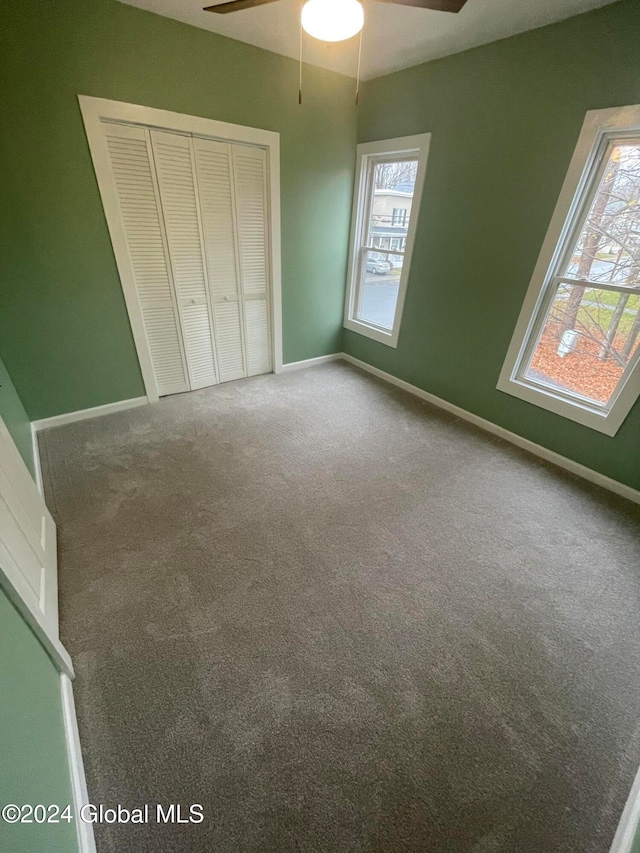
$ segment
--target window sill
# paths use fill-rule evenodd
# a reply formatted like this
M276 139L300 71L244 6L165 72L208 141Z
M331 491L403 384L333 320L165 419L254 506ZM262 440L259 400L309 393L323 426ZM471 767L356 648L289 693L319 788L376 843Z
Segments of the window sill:
M616 400L612 408L608 410L600 410L578 401L571 402L550 390L546 391L522 381L508 377L501 377L497 385L497 390L513 396L565 418L595 430L611 437L615 436L631 407L625 407L621 399Z
M397 348L397 344L399 329L386 331L357 320L349 319L344 322L344 328L369 338L392 348Z

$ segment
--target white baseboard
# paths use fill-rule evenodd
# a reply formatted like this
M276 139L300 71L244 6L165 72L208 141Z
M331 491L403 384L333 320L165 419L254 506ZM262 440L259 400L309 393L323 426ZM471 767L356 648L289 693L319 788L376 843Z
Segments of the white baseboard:
M335 353L327 355L313 358L295 362L284 364L282 366L280 372L289 372L315 366L326 363L342 359L345 357L343 353Z
M341 357L346 361L408 392L477 426L482 429L503 439L557 466L629 500L640 505L640 492L624 484L507 430L491 422L381 370L370 365L344 352Z
M320 365L341 359L358 367L464 420L578 476L619 495L635 503L640 505L640 491L624 484L520 436L447 401L419 388L346 353L335 353L328 355L282 365L282 373ZM148 400L146 396L121 401L39 420L32 422L32 429L36 431L112 413L147 404Z
M41 460L36 428L33 422L30 424L32 440L32 451L35 474L35 481L39 492L42 496L44 492L42 475Z
M79 849L80 853L96 853L96 847L92 823L86 823L80 819L80 809L89 802L88 792L80 742L71 680L65 674L61 674L61 691L63 716L68 757L75 817Z
M149 399L145 396L123 400L99 406L62 414L38 420L32 422L32 426L35 431L39 431L53 427L93 418L133 408L147 404Z

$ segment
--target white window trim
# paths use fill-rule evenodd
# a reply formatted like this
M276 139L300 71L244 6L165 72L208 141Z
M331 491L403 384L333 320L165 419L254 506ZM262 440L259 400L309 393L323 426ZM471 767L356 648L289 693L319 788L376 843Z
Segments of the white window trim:
M270 303L273 350L273 373L282 372L281 230L280 201L280 133L138 105L78 94L80 107L124 295L146 392L149 402L157 402L159 396L148 343L128 258L128 253L119 213L119 205L111 177L109 155L101 124L103 119L189 133L224 141L246 144L267 149L267 176L268 232L267 253L271 285Z
M354 187L344 320L344 327L391 347L397 347L417 225L426 170L431 134L427 133L357 145L356 179ZM357 296L360 253L359 243L363 228L367 205L365 198L369 159L381 155L416 156L418 163L411 215L407 236L393 328L389 331L355 318L355 301ZM394 254L403 254L397 250Z
M609 134L620 132L640 133L640 105L591 111L587 112L577 144L530 283L497 385L497 389L610 436L615 435L640 394L640 350L631 360L607 409L596 408L587 401L570 400L562 395L527 382L518 375L526 355L527 344L540 316L540 312L553 286L553 279L567 240L583 205L590 178L601 156L603 139Z

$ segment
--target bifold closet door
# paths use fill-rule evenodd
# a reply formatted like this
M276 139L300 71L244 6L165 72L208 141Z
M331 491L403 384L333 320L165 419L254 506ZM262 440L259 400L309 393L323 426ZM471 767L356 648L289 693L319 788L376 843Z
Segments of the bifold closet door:
M203 253L203 239L200 226L199 204L191 137L174 133L152 130L151 137L158 179L161 203L181 325L191 388L195 390L218 382L215 360L208 286Z
M120 213L121 224L127 244L130 270L139 303L159 394L164 395L189 390L189 381L183 349L178 316L157 188L148 130L139 127L103 122L104 131Z
M251 376L272 371L269 299L268 248L266 193L266 151L260 148L238 145L232 145L234 194L235 198L239 264L243 302L243 316L246 340L247 375Z
M228 381L247 376L239 283L232 169L232 148L230 144L202 138L193 139L196 160L204 242L212 304L216 350L221 381Z
M269 304L269 284L267 260L266 153L264 149L221 142L203 138L194 138L205 248L213 308L215 338L221 381L270 372L272 368Z
M266 150L191 136L187 134L105 122L104 127L133 280L140 308L160 396L272 371L268 259Z

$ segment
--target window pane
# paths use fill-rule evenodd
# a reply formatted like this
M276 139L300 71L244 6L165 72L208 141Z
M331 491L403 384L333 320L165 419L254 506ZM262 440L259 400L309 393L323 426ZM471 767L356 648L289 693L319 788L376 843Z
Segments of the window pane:
M608 403L640 341L640 293L620 293L575 285L561 284L557 290L532 356L524 372L525 378L558 390L585 398L604 406Z
M634 286L640 282L640 140L611 145L609 152L608 161L585 223L571 257L564 277Z
M366 322L375 324L389 330L393 329L393 324L398 296L399 282L402 265L402 256L390 256L377 252L366 252L363 260L357 318Z
M368 245L383 249L393 248L391 244L392 239L397 247L400 240L403 244L408 230L417 171L417 160L405 160L394 162L380 162L375 165L373 171L373 182L374 182L371 214L365 239Z

